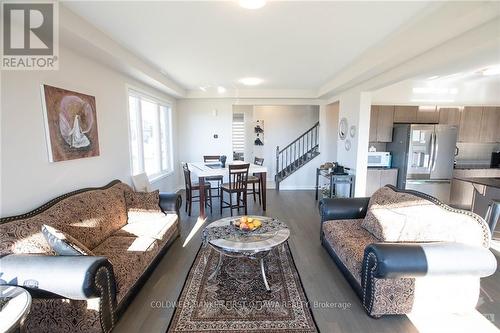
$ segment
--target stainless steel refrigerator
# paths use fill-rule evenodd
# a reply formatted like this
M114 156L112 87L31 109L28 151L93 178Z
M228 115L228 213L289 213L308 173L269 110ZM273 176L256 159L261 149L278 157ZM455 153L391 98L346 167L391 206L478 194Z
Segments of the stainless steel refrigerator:
M443 202L449 203L452 176L457 137L457 127L448 125L406 124L395 124L393 132L393 142L387 144L387 150L392 153L392 167L399 168L398 175L397 187L403 189L409 189L426 193L437 198Z

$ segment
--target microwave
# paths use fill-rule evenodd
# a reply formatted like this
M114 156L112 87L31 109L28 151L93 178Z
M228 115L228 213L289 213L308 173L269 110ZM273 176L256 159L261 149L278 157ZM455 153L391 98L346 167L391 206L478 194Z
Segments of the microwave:
M390 168L391 166L391 153L389 152L368 152L368 167L377 167Z

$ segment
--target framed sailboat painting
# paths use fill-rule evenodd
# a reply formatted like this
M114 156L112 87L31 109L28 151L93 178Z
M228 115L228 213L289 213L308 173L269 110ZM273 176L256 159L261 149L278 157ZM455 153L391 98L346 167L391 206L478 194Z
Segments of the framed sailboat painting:
M48 85L42 85L41 89L42 99L46 129L47 145L50 162L55 162L90 157L99 156L99 145L97 121L95 97L88 95Z

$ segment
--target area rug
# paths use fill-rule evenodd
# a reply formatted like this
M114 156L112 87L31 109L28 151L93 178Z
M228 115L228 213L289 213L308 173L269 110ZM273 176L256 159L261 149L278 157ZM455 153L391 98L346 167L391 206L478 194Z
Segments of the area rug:
M218 253L209 246L201 247L190 271L176 306L175 311L169 326L168 332L190 332L259 333L263 332L278 333L303 333L318 332L313 316L288 245L286 243L272 250L265 260L267 277L271 291L266 291L261 275L259 261L250 259L224 257L223 263L218 274L209 281L210 276L215 269L219 259Z

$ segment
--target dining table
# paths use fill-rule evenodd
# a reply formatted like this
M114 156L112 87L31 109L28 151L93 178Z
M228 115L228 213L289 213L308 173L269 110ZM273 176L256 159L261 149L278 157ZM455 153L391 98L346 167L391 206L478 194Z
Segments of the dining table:
M205 206L206 194L205 189L206 177L220 176L224 176L224 183L228 183L229 175L229 170L228 166L231 164L249 164L249 175L254 174L260 178L262 203L262 209L266 211L266 189L267 167L241 161L232 161L234 162L227 163L223 166L221 162L188 162L189 169L194 176L198 178L199 190L199 206L200 216L203 220L206 216Z

